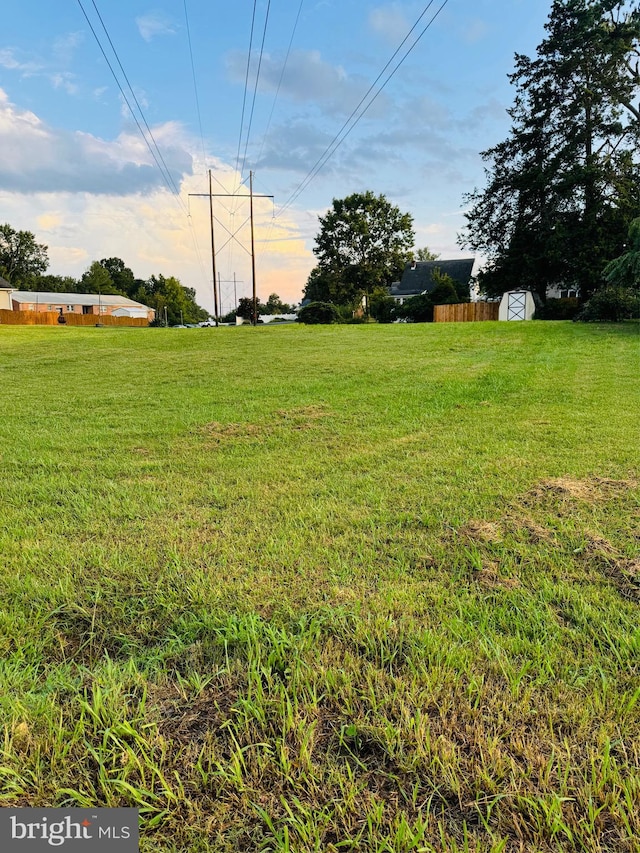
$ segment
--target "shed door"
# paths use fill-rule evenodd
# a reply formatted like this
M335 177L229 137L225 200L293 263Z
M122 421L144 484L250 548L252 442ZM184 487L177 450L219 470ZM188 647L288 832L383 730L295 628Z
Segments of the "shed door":
M526 320L526 292L515 292L508 295L507 320Z

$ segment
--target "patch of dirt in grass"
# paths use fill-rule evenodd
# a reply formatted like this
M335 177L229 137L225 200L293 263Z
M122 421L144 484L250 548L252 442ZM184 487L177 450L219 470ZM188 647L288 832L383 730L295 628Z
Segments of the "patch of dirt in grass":
M321 405L310 405L284 410L278 410L273 414L272 419L257 423L223 423L215 421L206 424L199 428L198 432L217 443L231 439L251 439L271 434L276 430L286 428L294 430L303 430L312 429L318 421L329 416L331 412L328 408Z
M507 577L500 574L498 568L495 564L489 564L484 566L474 574L475 579L484 587L490 589L499 589L497 588L510 589L517 588L521 586L519 579L515 577Z
M499 522L471 521L459 530L460 534L470 539L490 543L497 543L502 541L503 537L503 531Z
M610 542L603 537L586 531L586 546L580 553L581 559L587 564L596 568L606 577L612 581L622 596L632 600L640 600L640 558L629 559L622 557Z
M609 498L616 494L623 493L638 486L637 480L617 480L600 477L594 477L580 480L564 477L544 480L530 490L529 496L539 499L551 494L566 498L579 500L590 503L603 499Z
M238 685L227 684L215 689L207 689L201 692L197 698L187 702L176 690L156 688L149 698L159 716L158 731L163 737L176 742L186 744L203 742L209 733L215 733L231 717L231 710L239 695Z
M295 429L309 429L313 427L316 421L325 418L330 415L330 410L325 406L312 404L306 406L294 408L289 410L278 410L275 414L282 423L289 425Z
M556 542L555 536L550 530L529 517L513 513L508 516L506 520L511 530L517 533L524 533L529 540L534 543L541 543L550 544Z
M224 424L214 421L203 426L200 431L206 436L218 443L225 439L248 438L259 436L264 433L264 426L251 423L230 423Z
M514 587L519 585L517 578L501 575L502 558L517 565L536 558L531 547L539 546L545 553L555 552L571 559L578 573L573 580L598 583L598 576L607 578L623 597L634 600L640 599L640 560L625 558L621 555L622 546L617 547L601 534L580 526L581 517L585 514L585 503L590 507L596 504L623 500L639 483L634 480L619 480L603 477L580 479L565 477L540 481L522 496L508 504L503 515L495 520L471 520L454 532L457 536L472 544L477 553L479 565L473 567L472 577L485 588ZM567 540L561 528L555 529L555 519L568 519L584 544L576 550L575 541ZM452 540L451 534L447 534L444 539Z

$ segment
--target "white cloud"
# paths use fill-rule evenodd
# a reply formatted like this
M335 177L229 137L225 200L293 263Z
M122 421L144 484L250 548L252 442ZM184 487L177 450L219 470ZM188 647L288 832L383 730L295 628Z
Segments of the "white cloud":
M78 91L78 86L75 80L75 75L68 72L57 72L52 74L48 75L52 84L55 89L62 89L68 93L66 94L75 95Z
M150 42L157 36L172 35L176 33L177 29L174 23L165 15L161 12L157 11L150 11L144 15L137 17L136 22L140 34L145 41Z
M0 189L30 193L39 192L86 192L98 194L125 194L146 191L164 184L161 173L144 141L137 131L124 131L114 140L106 140L87 133L66 131L47 125L32 112L21 110L10 102L6 94L0 89L0 150L4 151L0 164ZM173 122L153 128L154 137L174 179L179 185L182 175L191 172L192 160L181 127Z
M26 76L30 76L41 72L43 68L42 64L31 60L27 61L20 58L16 55L16 51L11 48L0 49L0 66L6 69L20 72Z
M51 63L21 58L13 48L0 49L0 66L11 71L17 72L23 77L27 78L38 77L48 79L54 89L62 89L73 96L79 91L75 75L67 71L52 70ZM54 45L54 55L56 50Z
M378 7L372 10L369 15L369 24L372 30L392 42L396 43L402 40L407 34L411 28L411 24L400 4L394 3L390 5Z
M369 88L371 82L359 75L349 75L342 66L326 62L318 50L297 50L291 52L280 87L279 98L288 98L295 103L313 106L325 114L348 115L358 104ZM260 85L263 91L275 92L279 84L282 71L283 57L267 55L263 55L261 67ZM236 51L227 55L227 68L230 78L235 82L244 84L246 73L246 54ZM383 94L377 101L374 109L379 110L387 101Z
M0 192L4 219L17 229L30 230L48 246L51 273L79 277L93 260L113 256L122 258L138 277L147 278L154 273L176 276L186 286L195 287L200 304L213 311L210 275L210 238L207 199L189 200L188 194L206 191L206 175L201 163L194 175L190 150L198 147L177 123L166 123L152 130L178 185L181 201L168 191L139 133L123 132L115 140L106 140L87 133L70 133L50 126L32 112L17 107L0 88ZM298 301L314 260L303 234L309 230L303 215L290 210L273 224L273 208L269 200L255 200L255 233L257 250L258 294L265 299L273 291L287 301ZM221 252L218 261L223 280L238 276L238 297L250 293L251 270L249 256L236 246L232 255L228 249ZM206 158L216 180L231 189L238 186L238 176L231 167L210 157ZM216 216L232 230L234 223L220 204L216 204ZM235 227L244 217L247 203L237 205ZM219 249L226 238L222 226L216 226ZM229 285L224 298L226 310L231 310ZM248 247L247 227L239 236Z
M59 63L67 65L73 58L77 47L84 41L83 32L72 32L56 39L53 44L52 49L53 58Z

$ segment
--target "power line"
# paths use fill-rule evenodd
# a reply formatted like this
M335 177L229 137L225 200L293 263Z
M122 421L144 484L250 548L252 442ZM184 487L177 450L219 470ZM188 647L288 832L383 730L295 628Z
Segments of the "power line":
M255 106L260 75L265 43L270 10L271 0L268 1L260 51L254 89L251 109L247 132L242 168L239 174L242 176L245 166Z
M187 0L183 0L185 19L187 34L190 59L197 115L203 156L203 166L206 175L207 167L207 159L201 114L199 97L193 52L189 19L187 7ZM215 175L212 175L213 179L220 187L226 191L224 186ZM229 212L228 208L223 204L224 209Z
M246 105L246 100L248 89L248 83L251 59L252 52L257 0L254 0L249 46L245 79L241 118L235 171L238 172L240 157L240 151L242 143L242 138L244 126L244 117Z
M180 194L154 137L126 73L120 60L119 56L96 4L95 0L91 0L94 8L109 42L111 48L130 91L149 135L168 176L175 195L180 199L180 202L184 209L184 204L180 198Z
M179 196L171 185L170 175L167 174L150 143L126 95L111 63L89 18L81 0L77 0L87 22L113 77L130 112L155 162L159 169L168 188L172 194L177 195L179 201L184 206Z
M128 86L156 150L151 145L143 129L112 65L89 17L81 1L77 0L79 5L110 71L148 149L162 175L164 181L170 191L176 198L186 215L188 224L196 255L201 271L204 277L204 268L201 255L189 210L181 199L180 194L149 126L124 69L102 18L94 0L92 3L104 30L112 50Z
M434 0L430 1L369 89L304 179L293 192L277 214L278 217L293 203L321 170L356 126L428 30L447 4L449 0L443 0L441 5L384 81L349 127L356 114L386 70L390 65L426 13L433 4Z
M196 106L200 137L202 145L203 163L206 170L206 154L203 130L200 106L195 68L193 54L192 44L187 6L187 0L183 1L187 34L190 59Z
M300 0L298 9L289 41L284 61L278 82L276 91L264 134L257 158L254 164L254 177L255 175L255 167L260 160L271 124L288 61L302 11L304 0ZM266 243L271 242L270 238L274 227L276 215L274 209L267 237L259 242L262 244L262 252L266 251Z
M256 162L254 164L254 168L261 158L268 132L270 128L275 109L287 65L295 35L301 14L304 0L300 0L299 6L289 42L285 58L279 79L274 99L261 145Z

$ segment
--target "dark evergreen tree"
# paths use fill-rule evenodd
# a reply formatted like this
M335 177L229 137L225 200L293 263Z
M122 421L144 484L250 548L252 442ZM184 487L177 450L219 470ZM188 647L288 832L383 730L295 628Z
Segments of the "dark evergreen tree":
M640 172L636 150L640 135L640 112L635 102L640 84L637 61L640 30L639 7L617 0L555 0L546 26L547 34L534 59L517 54L515 70L510 79L516 89L515 103L509 111L513 124L508 139L483 153L486 164L487 187L468 196L467 227L459 242L486 256L489 262L479 277L480 288L492 296L514 287L525 287L538 292L544 298L548 285L558 284L577 288L584 300L602 284L602 272L606 262L621 252L629 222L640 212Z

